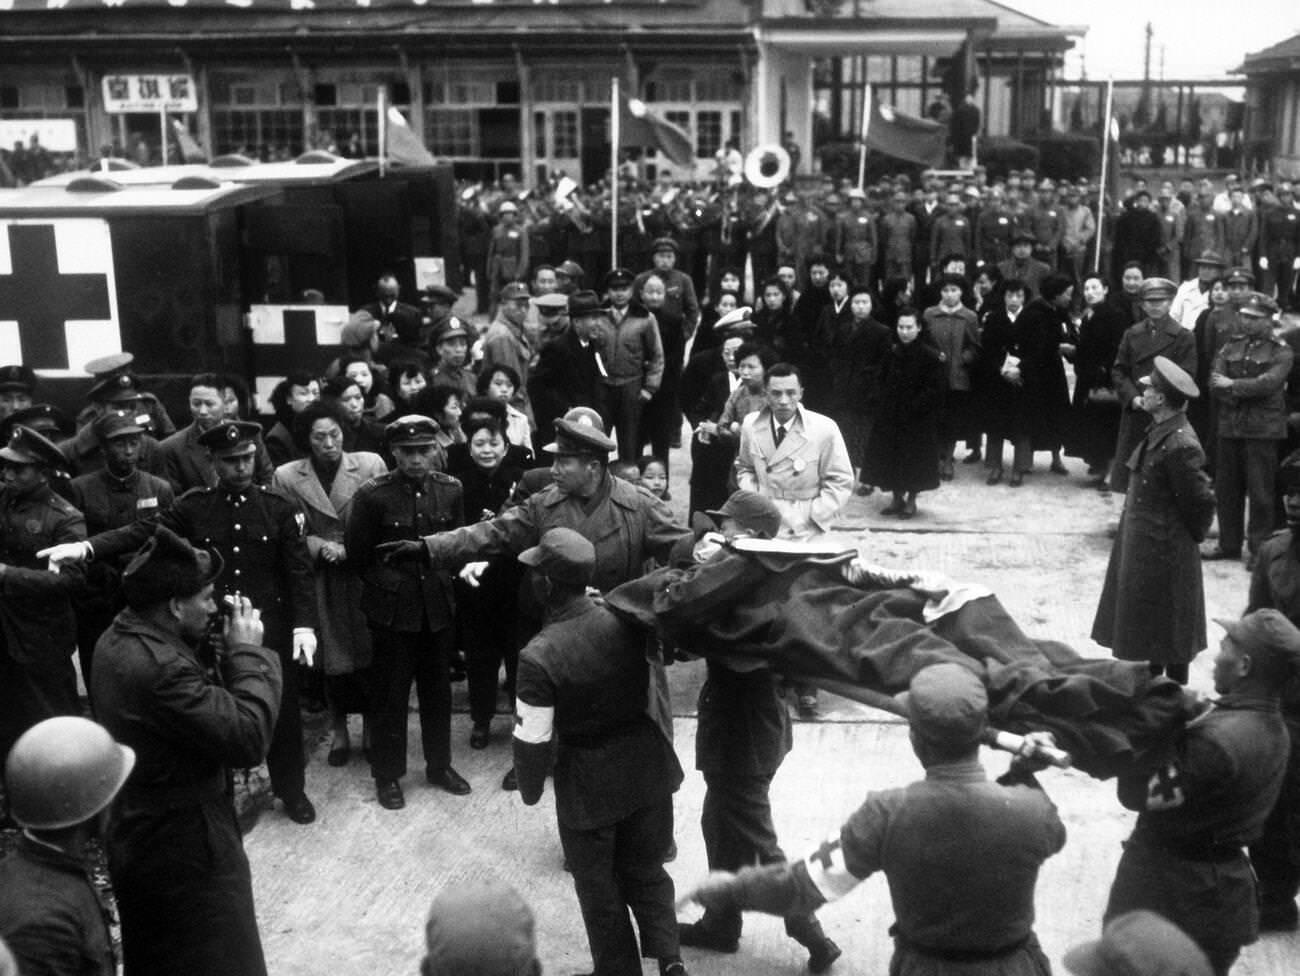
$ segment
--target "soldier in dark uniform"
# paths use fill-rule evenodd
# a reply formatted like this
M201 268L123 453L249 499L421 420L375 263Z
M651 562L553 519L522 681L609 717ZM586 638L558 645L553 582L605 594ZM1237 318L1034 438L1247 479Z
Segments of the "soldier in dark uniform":
M120 372L111 375L95 383L87 395L90 403L77 415L77 433L68 439L59 441L59 447L67 461L69 473L74 477L101 469L105 463L102 446L93 429L93 420L107 413L121 413L133 417L145 430L138 464L141 469L155 475L166 476L166 459L161 442L151 433L153 418L142 399L143 393L134 377L130 373Z
M161 525L122 575L126 606L97 645L93 693L101 720L116 739L136 751L136 766L118 798L106 838L111 876L121 918L125 971L133 976L266 976L254 907L250 873L231 796L231 769L257 765L266 755L282 698L280 654L262 645L263 625L247 596L227 596L229 610L214 661L200 653L217 607L213 586L223 571L220 555L197 549Z
M64 459L54 444L24 426L17 426L0 454L0 471L4 480L0 490L0 754L6 754L21 733L36 723L53 715L78 715L76 678L71 659L75 646L75 623L71 598L83 581L79 567L58 575L46 572L40 551L57 543L74 543L85 538L85 519L70 503L52 491L51 480L63 469Z
M710 871L736 871L748 866L784 863L786 859L776 835L769 795L772 780L792 746L792 732L782 677L757 662L744 659L708 658L708 676L699 694L696 763L707 785L700 822ZM781 514L770 498L742 489L732 494L720 509L705 513L716 521L722 537L728 543L741 536L774 539L781 528ZM742 925L740 910L707 912L699 921L678 925L681 944L728 953L737 951ZM841 953L839 946L826 937L816 916L810 913L785 917L786 932L810 950L809 971L824 973ZM735 558L730 550L709 549L717 543L707 535L696 548L696 561L716 561ZM672 584L673 600L690 603L691 581L682 578Z
M553 757L559 834L581 908L597 976L624 976L641 971L640 956L658 959L660 976L685 976L678 941L673 882L663 866L673 839L673 795L684 778L670 741L647 713L649 682L642 635L586 594L597 564L594 544L569 528L553 528L543 534L538 545L519 554L520 561L533 569L538 601L548 609L545 627L521 652L517 682L517 723L514 735L514 760L521 798L530 807L540 800ZM630 909L639 929L640 949L628 915Z
M1250 845L1250 857L1259 885L1261 907L1260 930L1293 931L1300 925L1296 899L1300 891L1300 676L1294 675L1282 686L1281 705L1291 744L1286 773L1281 792L1258 839ZM1250 583L1247 613L1264 608L1280 610L1293 624L1300 625L1300 555L1296 540L1300 538L1300 452L1292 452L1280 463L1279 477L1288 527L1270 536L1260 547Z
M16 411L29 407L33 404L36 379L34 372L27 366L18 364L0 366L0 420Z
M452 583L448 575L424 558L421 536L444 532L465 524L461 483L436 469L438 424L422 415L405 415L386 426L387 443L396 460L397 469L364 484L354 496L345 534L345 548L361 575L364 587L364 609L373 637L371 743L369 755L378 801L386 809L400 809L406 804L399 781L405 774L409 695L413 680L416 686L427 782L455 795L469 794L471 787L451 766L451 698L449 668L454 632ZM408 544L407 554L378 548L383 543Z
M109 412L97 418L91 426L106 462L105 468L74 478L69 487L69 496L75 506L85 514L87 533L92 535L129 525L139 519L154 521L173 505L174 497L170 484L158 476L139 470L139 458L145 430L133 416ZM120 571L128 560L124 558L119 560L97 560L86 568L86 589L75 597L78 651L83 679L90 688L93 650L96 642L122 608L120 592Z
M161 524L195 545L216 550L225 562L217 582L219 595L248 594L260 605L267 644L279 654L283 675L279 715L267 760L273 792L283 801L286 813L295 823L306 824L315 820L315 809L305 793L304 752L295 658L310 665L315 653L317 612L311 560L305 540L305 518L288 499L254 483L253 475L261 441L261 427L255 423L226 421L203 432L200 443L209 453L218 478L217 486L187 490L160 518ZM86 542L42 551L56 564L90 558L109 561L136 550L153 532L154 522L140 518L129 525L96 535Z
M1278 610L1261 609L1236 620L1219 620L1226 632L1214 664L1214 688L1221 697L1187 724L1168 752L1149 765L1120 776L1117 785L1121 804L1140 813L1133 833L1125 843L1105 913L1105 921L1138 908L1155 911L1183 929L1201 946L1218 976L1226 975L1242 948L1256 940L1259 927L1256 882L1244 846L1257 839L1281 791L1289 747L1286 725L1280 713L1279 694L1300 663L1300 631Z
M92 387L88 397L90 403L80 411L76 419L77 430L88 425L101 413L99 394L128 386L137 389L140 412L147 415L148 420L145 425L149 434L159 439L165 438L175 432L176 428L167 411L156 395L140 388L139 382L130 369L135 357L129 351L99 358L86 363L82 370L92 376ZM124 376L128 378L125 384L120 379Z

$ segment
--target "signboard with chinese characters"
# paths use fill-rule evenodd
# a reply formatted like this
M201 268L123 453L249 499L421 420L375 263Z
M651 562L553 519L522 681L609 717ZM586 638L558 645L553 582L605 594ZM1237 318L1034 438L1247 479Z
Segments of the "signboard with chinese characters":
M110 113L179 112L196 112L198 107L195 83L192 76L185 74L110 74L103 77L102 88L105 110Z

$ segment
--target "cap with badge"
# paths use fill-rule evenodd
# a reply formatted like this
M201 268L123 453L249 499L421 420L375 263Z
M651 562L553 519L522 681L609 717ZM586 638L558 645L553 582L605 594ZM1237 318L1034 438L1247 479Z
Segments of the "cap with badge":
M113 439L126 436L145 433L145 429L133 414L110 411L102 415L94 421L93 432L100 443L106 443Z
M770 498L753 491L739 489L731 494L719 509L705 511L720 528L722 519L733 519L743 528L763 538L775 538L781 526L781 513Z
M139 398L141 392L137 379L129 370L135 358L128 351L94 359L84 365L83 370L92 376L92 384L87 394L88 399L95 402L123 402Z
M1250 293L1238 310L1241 315L1257 318L1271 318L1279 313L1279 307L1272 297L1261 292L1256 291Z
M1227 268L1227 263L1223 256L1218 252L1212 249L1205 249L1197 258L1195 262L1198 265L1213 266L1223 268Z
M912 678L907 691L897 696L917 736L927 741L950 747L958 748L977 743L987 724L988 714L988 696L984 683L970 669L955 663L942 663L923 668Z
M713 327L715 332L726 334L740 334L753 331L755 327L752 319L753 309L748 306L741 306L726 313L720 317Z
M1187 399L1194 399L1199 397L1200 392L1193 378L1184 370L1171 360L1163 356L1155 356L1152 372L1139 380L1139 385L1148 385L1163 393L1175 392Z
M426 446L437 443L438 424L432 418L417 414L409 414L398 418L387 425L385 429L386 443L391 447L409 447Z
M1142 300L1153 300L1172 299L1177 291L1177 285L1169 279L1161 277L1149 277L1142 281L1139 291Z
M51 441L29 427L18 425L13 428L5 446L0 449L0 460L23 465L34 465L54 471L63 471L66 466L66 459L57 446Z
M589 290L577 291L568 298L567 304L569 316L571 320L586 316L608 316L608 310L603 306L599 297L594 291Z
M1214 618L1214 622L1224 628L1226 635L1242 650L1249 653L1269 653L1289 660L1293 666L1300 665L1300 630L1281 612L1272 608L1263 608L1249 613L1238 619Z
M1064 966L1077 976L1212 976L1213 970L1204 953L1190 937L1170 921L1152 911L1137 910L1114 917L1104 927L1101 938L1072 947L1063 956Z
M1254 275L1250 270L1242 267L1234 267L1229 271L1225 277L1225 284L1231 285L1236 284L1244 284L1253 286L1255 280Z
M215 551L199 549L161 524L122 572L122 591L128 605L134 609L143 609L174 598L185 598L195 595L220 575L224 564L220 555Z
M568 296L557 292L539 295L533 300L538 309L540 314L556 315L568 308L570 300Z
M3 419L5 438L16 425L25 426L51 439L69 437L75 432L75 425L72 419L67 413L55 406L47 403L38 403L13 412Z
M594 544L571 528L551 528L541 536L538 545L523 551L518 558L520 562L548 578L575 586L589 586L595 572L596 556Z
M576 407L571 409L560 419L554 422L556 441L544 446L543 451L560 456L587 456L605 458L616 448L615 442L606 435L604 423L597 411L587 407Z
M20 364L0 365L0 393L17 392L33 393L37 380L33 371L27 366Z
M430 908L425 930L426 954L423 971L432 974L456 974L460 976L533 976L537 971L534 916L528 905L511 886L498 882L469 882L449 885L435 897Z
M425 287L422 293L422 300L427 304L437 304L454 305L458 297L452 289L443 285L434 284Z
M262 430L259 424L246 421L222 421L202 433L198 437L198 443L209 450L212 456L218 458L225 458L246 455L256 452Z
M457 338L469 339L469 333L462 321L457 316L451 316L437 333L434 340L435 345Z
M1027 243L1031 245L1036 244L1037 240L1036 236L1032 232L1025 230L1018 230L1012 237L1012 245Z
M503 302L516 301L527 301L530 297L530 293L527 287L523 282L513 281L506 284L501 290L499 294L499 300Z
M676 242L672 238L666 237L661 237L654 240L651 250L653 254L668 252L675 254L679 254L679 248Z
M635 277L631 271L625 268L615 268L606 273L603 280L603 287L607 289L612 288L632 287Z

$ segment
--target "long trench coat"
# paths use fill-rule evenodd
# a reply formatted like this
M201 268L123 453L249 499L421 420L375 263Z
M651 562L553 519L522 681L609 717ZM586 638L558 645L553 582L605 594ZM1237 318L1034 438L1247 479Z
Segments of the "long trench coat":
M315 571L313 575L319 615L318 641L324 673L331 676L352 673L370 666L372 651L370 634L362 608L362 581L354 569L346 563L328 563L320 556L326 542L342 543L353 496L361 485L370 479L386 473L387 468L379 454L361 451L344 453L327 495L309 459L291 461L277 468L273 478L273 488L297 504L306 518L306 541Z
M1116 658L1165 664L1187 662L1207 646L1202 572L1198 545L1209 528L1216 506L1210 480L1204 471L1205 455L1185 414L1180 413L1154 425L1128 460L1131 481L1092 630L1092 640L1112 650Z

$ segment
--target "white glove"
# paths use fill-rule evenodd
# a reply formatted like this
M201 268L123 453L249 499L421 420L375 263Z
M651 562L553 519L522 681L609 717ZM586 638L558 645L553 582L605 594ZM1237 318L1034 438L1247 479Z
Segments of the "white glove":
M313 664L317 648L317 640L314 630L310 628L300 627L293 630L293 656L295 661L305 664L309 667Z
M48 569L52 572L58 572L62 565L85 562L92 554L93 550L88 542L80 541L59 544L40 550L36 554L37 558L48 558Z
M458 574L458 578L472 588L477 588L481 586L481 577L489 566L489 562L485 560L467 563Z
M1266 256L1261 256L1259 259L1259 267L1263 270L1269 270L1269 262Z
M1296 257L1293 262L1293 270L1300 271L1300 257Z

